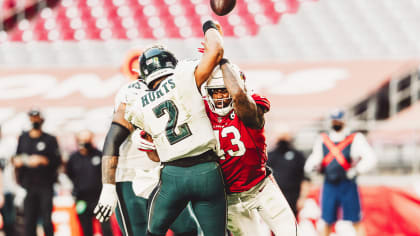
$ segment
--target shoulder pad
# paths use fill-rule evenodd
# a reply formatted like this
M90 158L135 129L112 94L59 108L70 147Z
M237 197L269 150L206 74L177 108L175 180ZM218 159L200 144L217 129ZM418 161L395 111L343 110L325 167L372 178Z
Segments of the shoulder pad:
M146 88L146 85L142 82L138 80L134 81L128 84L128 88L130 89L134 88L132 89L142 89Z

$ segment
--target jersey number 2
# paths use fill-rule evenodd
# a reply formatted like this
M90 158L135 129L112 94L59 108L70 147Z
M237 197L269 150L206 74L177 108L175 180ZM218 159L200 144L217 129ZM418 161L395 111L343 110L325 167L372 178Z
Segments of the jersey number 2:
M166 100L155 107L154 106L153 111L157 118L158 118L162 117L165 113L165 109L169 115L169 119L166 126L166 136L170 144L173 145L178 142L192 135L192 134L189 127L187 123L182 124L178 126L179 131L180 131L178 135L175 131L176 126L177 127L178 114L179 112L177 107L174 102L170 100Z

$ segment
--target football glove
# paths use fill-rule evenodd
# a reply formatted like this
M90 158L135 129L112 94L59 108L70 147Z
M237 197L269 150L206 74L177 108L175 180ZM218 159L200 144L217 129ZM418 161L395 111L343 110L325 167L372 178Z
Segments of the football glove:
M156 147L154 143L146 139L146 132L142 130L139 135L138 133L133 134L132 140L138 150L146 152L150 152L156 150Z
M104 222L108 220L113 213L116 207L118 199L117 198L116 188L114 184L103 184L102 190L100 196L98 203L94 210L94 214L95 214L97 219L101 222Z

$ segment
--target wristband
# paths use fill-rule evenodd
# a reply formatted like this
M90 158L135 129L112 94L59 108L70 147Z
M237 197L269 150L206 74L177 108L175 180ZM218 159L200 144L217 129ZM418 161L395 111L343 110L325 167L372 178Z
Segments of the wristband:
M109 192L107 193L115 191L115 189L116 185L114 184L104 183L102 186L102 190L105 191Z
M209 20L204 23L202 29L203 27L203 31L204 35L206 34L207 30L211 29L212 28L216 29L217 31L218 29L214 21L210 20Z
M222 58L219 62L219 66L221 67L223 65L227 63L230 63L228 59L224 58Z

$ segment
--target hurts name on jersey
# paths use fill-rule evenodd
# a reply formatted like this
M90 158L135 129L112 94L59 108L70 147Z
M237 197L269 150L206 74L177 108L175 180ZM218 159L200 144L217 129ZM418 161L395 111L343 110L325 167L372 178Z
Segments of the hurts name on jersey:
M174 89L176 86L172 78L167 79L169 80L165 80L161 82L161 83L156 90L148 91L147 94L143 95L141 98L142 103L142 107L144 107L148 105L161 97L162 97L170 91Z

